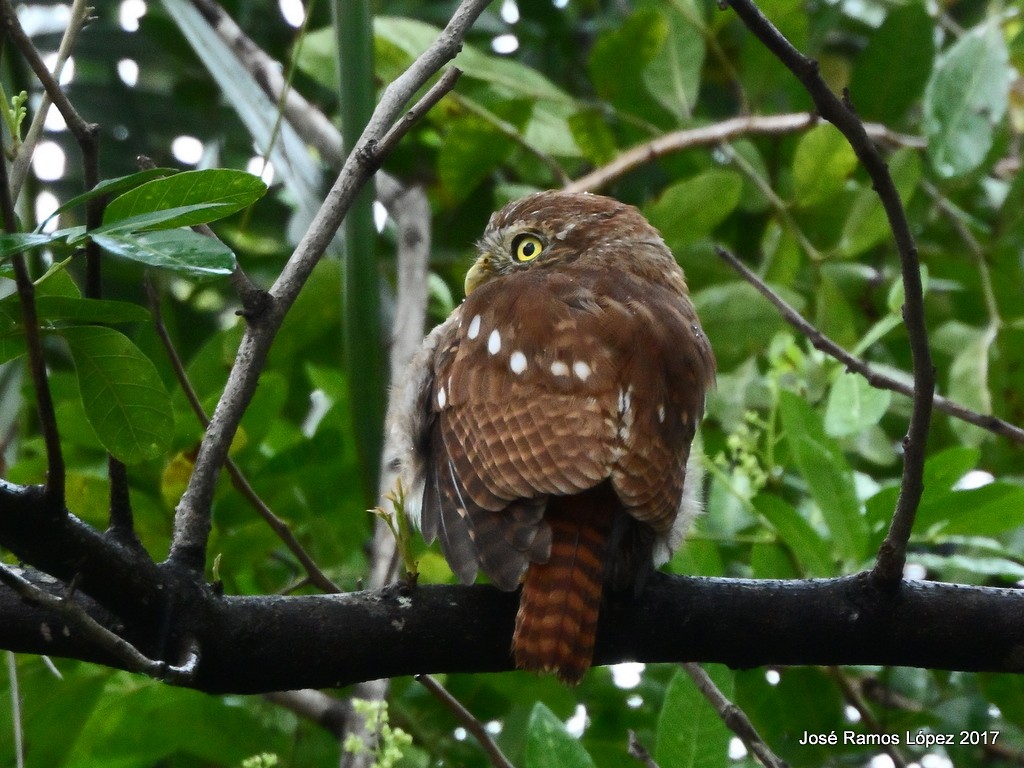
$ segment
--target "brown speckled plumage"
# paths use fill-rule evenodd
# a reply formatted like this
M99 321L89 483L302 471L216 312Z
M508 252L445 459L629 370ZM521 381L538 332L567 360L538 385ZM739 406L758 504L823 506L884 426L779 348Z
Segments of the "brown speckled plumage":
M445 555L460 580L471 583L480 568L502 590L524 587L512 646L517 667L557 673L562 680L576 683L590 665L603 584L623 591L678 543L691 516L683 489L690 447L714 373L714 359L689 297L683 274L661 238L635 208L598 195L543 192L512 202L492 217L480 243L480 256L467 278L467 299L427 339L406 384L406 404L395 424L407 439L406 465L412 488L411 505L427 541L439 538Z

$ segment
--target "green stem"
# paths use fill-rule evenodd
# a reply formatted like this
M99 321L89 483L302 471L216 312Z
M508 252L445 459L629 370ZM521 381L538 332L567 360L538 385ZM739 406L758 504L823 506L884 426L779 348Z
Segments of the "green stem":
M344 222L344 269L342 319L343 324L344 366L349 387L350 405L365 498L370 505L376 496L383 435L385 395L387 383L381 325L379 272L375 257L376 233L372 219L373 185L368 183L353 204ZM367 124L375 105L372 20L369 0L332 0L332 10L339 51L341 120L346 155L350 152Z

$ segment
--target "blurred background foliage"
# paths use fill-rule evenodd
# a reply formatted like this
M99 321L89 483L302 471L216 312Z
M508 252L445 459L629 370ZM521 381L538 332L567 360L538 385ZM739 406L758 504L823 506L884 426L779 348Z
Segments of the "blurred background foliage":
M790 330L773 308L714 254L715 243L729 247L828 336L900 379L911 365L900 318L901 284L893 244L868 178L838 131L824 125L779 135L743 136L647 161L599 190L639 206L662 231L685 270L720 367L704 431L706 512L669 568L677 573L764 578L831 577L867 567L884 534L896 497L909 399L870 387ZM465 76L386 161L385 171L428 194L433 220L430 325L457 303L475 242L493 209L530 190L560 186L659 136L736 117L806 111L812 102L796 81L728 11L707 0L495 0L474 27L458 61ZM869 121L888 128L885 150L921 252L928 320L941 393L976 410L1024 424L1024 182L1019 168L1024 115L1024 22L1019 5L992 0L933 3L880 0L762 0L763 11ZM264 174L271 192L254 206L215 226L255 282L271 283L335 172L331 159L310 150L265 169L261 156L295 138L268 111L239 76L217 82L197 52L224 53L185 22L189 2L125 0L97 4L95 20L81 33L65 83L76 108L100 125L102 177L133 173L140 153L162 166L238 168ZM282 327L232 453L259 493L339 586L356 590L367 572L372 470L359 460L360 408L348 395L377 373L345 360L342 339L361 330L342 304L340 245L319 267ZM747 713L768 744L793 766L1004 766L1024 763L1024 679L1016 676L882 668L712 669L712 677ZM235 766L266 752L286 766L337 766L340 746L329 733L257 697L211 697L77 662L11 657L0 706L0 765L15 765L11 685L16 680L27 766ZM632 729L663 766L754 765L678 668L626 665L593 671L577 690L522 674L447 676L444 684L486 725L515 765L628 765L626 733ZM937 413L908 570L910 577L1012 587L1024 578L1024 480L1018 444ZM297 89L341 126L336 31L329 2L226 0L222 8L278 62ZM241 333L237 299L224 279L195 279L156 273L163 319L208 412L217 401ZM139 535L156 559L166 555L173 513L201 434L149 319L119 326L155 365L172 398L175 425L169 453L129 468ZM300 566L245 500L224 481L215 500L212 549L227 592L241 594L307 590ZM84 412L71 355L56 342L48 351L74 514L103 529L107 512L105 455ZM393 681L390 723L412 735L402 766L484 766L484 754L427 691L411 680ZM378 0L373 3L373 81L378 93L430 42L456 7L451 0ZM13 482L41 482L46 461L21 360L0 367L3 474ZM78 150L59 120L52 120L19 209L25 222L39 221L83 188ZM393 311L395 224L380 215L375 236L353 243L379 280L383 327ZM44 54L59 43L61 7L41 2L21 6L22 21ZM146 305L141 267L112 261L105 269L105 297ZM6 93L39 92L22 61L6 45L1 70ZM972 744L930 748L906 743L908 735L979 733ZM893 749L843 742L843 733L898 735ZM40 289L43 295L75 295L75 266ZM423 551L424 579L451 579L439 554ZM837 746L800 746L802 732L840 734Z

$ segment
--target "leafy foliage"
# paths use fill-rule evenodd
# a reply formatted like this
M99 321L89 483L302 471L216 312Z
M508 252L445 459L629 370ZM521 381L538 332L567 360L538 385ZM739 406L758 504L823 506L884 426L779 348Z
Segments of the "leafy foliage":
M207 413L216 404L241 335L237 298L225 278L238 261L258 285L273 281L308 220L318 169L287 126L279 133L239 72L214 81L184 40L201 40L202 61L223 51L177 10L182 3L149 4L138 31L121 28L108 8L81 34L69 95L87 119L101 123L102 183L84 196L75 146L66 130L48 134L69 159L66 176L40 185L60 202L23 210L24 233L0 235L0 287L9 294L10 258L30 255L74 514L101 529L107 522L106 452L130 465L130 491L139 537L155 558L167 551L173 514L202 432L157 336L142 286L143 268L157 268L161 316ZM790 331L773 307L714 256L713 244L726 244L826 334L884 371L905 378L910 358L900 321L902 287L884 211L850 148L832 126L820 125L793 133L749 137L662 154L606 181L603 191L639 206L661 230L682 264L720 365L705 424L706 512L668 568L682 573L770 578L836 576L869 565L895 507L909 400L874 388ZM797 83L732 14L706 0L569 5L508 0L486 12L455 63L466 75L390 157L384 169L403 182L423 184L432 205L435 294L458 296L473 243L493 208L526 191L560 185L647 141L735 117L806 110L811 102ZM1024 184L1019 155L1024 37L1019 18L996 3L975 2L934 9L923 2L798 4L765 0L761 8L868 120L887 127L887 161L914 229L927 278L926 308L942 393L974 409L1024 424ZM0 724L13 722L10 692L16 681L27 766L234 766L256 758L297 766L336 766L340 745L321 728L259 699L203 696L82 663L58 660L59 678L38 658L18 657L15 678L0 674ZM354 589L365 574L373 517L366 513L340 347L340 269L331 259L320 265L279 333L231 455L334 583ZM1024 680L911 668L794 669L712 670L712 677L744 709L766 742L793 766L865 765L883 750L842 734L898 734L903 758L933 765L1010 765L1024 743ZM489 729L515 765L626 765L626 732L633 729L663 765L753 765L679 670L651 665L632 680L621 670L595 669L575 691L524 674L449 676L445 684ZM1009 586L1024 578L1024 492L1019 445L937 413L909 562L916 577ZM245 594L308 589L300 565L243 498L225 486L216 494L212 546L226 591ZM293 86L337 118L335 40L326 3L313 6L305 35L284 24L275 2L235 2L223 6L272 56L295 65ZM30 388L21 383L26 340L16 296L0 298L0 415L4 476L12 482L42 482L47 467ZM400 679L391 688L389 722L412 737L397 765L486 765L482 752L418 684ZM390 0L373 21L377 84L390 82L436 37L454 3ZM90 238L116 259L104 259L104 299L83 298L76 252ZM199 170L134 170L137 153L176 167L172 139L192 135L206 147ZM998 741L940 747L906 743L906 733L999 733ZM386 294L392 281L397 233L389 220L373 250ZM245 171L255 145L274 160L271 189ZM85 232L83 206L101 194L110 197L101 227ZM418 545L423 578L452 578L441 558ZM7 93L39 88L16 66L3 74ZM837 745L800 745L804 731L840 734ZM121 58L138 62L139 80L132 85L116 75ZM512 34L519 47L506 56L491 52L496 36ZM223 244L183 228L214 221ZM0 764L15 765L14 742L2 738ZM574 715L583 735L569 735L564 723ZM36 45L55 50L57 42L44 33Z

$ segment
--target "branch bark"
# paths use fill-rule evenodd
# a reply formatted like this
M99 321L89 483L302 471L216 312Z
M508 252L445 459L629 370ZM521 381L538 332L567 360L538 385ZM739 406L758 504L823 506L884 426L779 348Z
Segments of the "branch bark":
M852 576L817 580L749 580L656 575L639 599L607 606L599 631L594 663L703 661L723 663L736 668L789 664L890 665L977 671L1024 673L1024 593L1017 590L902 581L893 589L880 590L866 572ZM510 640L518 596L487 586L429 586L335 595L291 597L219 597L210 590L178 609L176 621L188 626L199 647L199 662L187 685L206 692L247 694L303 688L339 687L368 679L439 672L479 673L511 670ZM123 661L72 628L59 613L28 603L10 589L0 587L0 647L14 651L70 657L122 668ZM149 648L161 622L129 627L138 647ZM95 604L76 594L97 621L111 621Z

